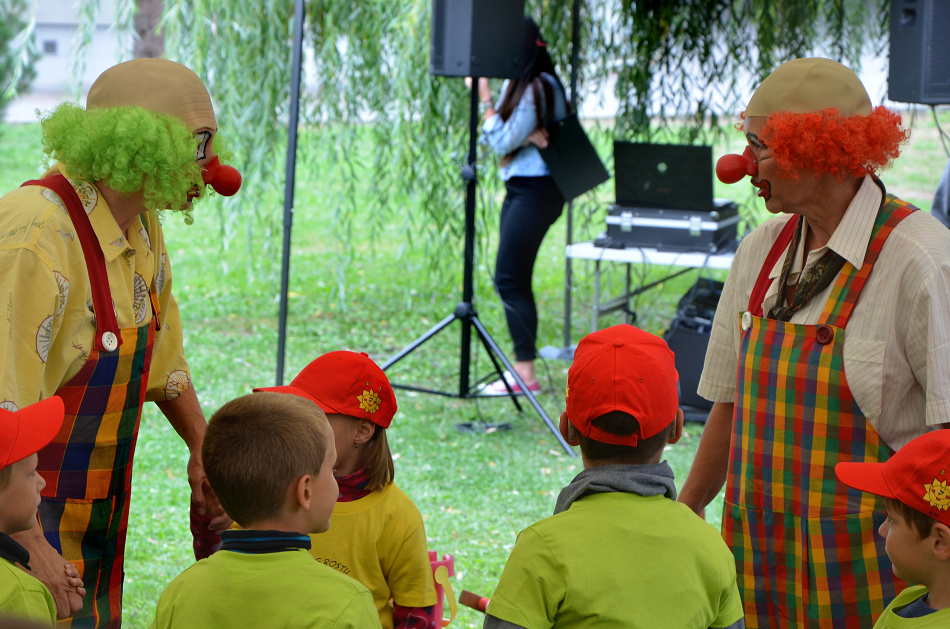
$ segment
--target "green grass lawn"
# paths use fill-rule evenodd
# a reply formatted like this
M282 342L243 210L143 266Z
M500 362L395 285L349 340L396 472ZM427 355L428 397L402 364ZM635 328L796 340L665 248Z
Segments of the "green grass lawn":
M456 557L455 587L490 596L519 530L552 512L557 491L582 469L579 459L567 457L531 406L519 414L507 399L463 400L396 390L400 411L388 433L396 459L396 481L414 500L424 516L430 549ZM352 260L341 269L338 245L329 229L334 201L314 192L318 169L298 173L298 194L293 235L285 381L320 353L338 349L360 350L381 363L453 311L461 291L437 289L426 249L404 240L398 216L372 236L355 233L349 245ZM275 247L260 253L261 235L250 245L238 238L226 251L219 245L219 214L228 212L229 204L216 199L210 207L197 206L195 225L188 227L175 215L165 216L166 236L174 266L174 282L184 321L186 348L200 400L208 416L225 401L275 382L279 285L272 274L250 273L240 260L254 255L280 256ZM160 590L193 561L187 515L186 449L154 406L148 405L143 416L133 480L133 501L126 566L126 628L148 627ZM883 174L890 190L927 210L946 160L928 111L911 118L915 135L892 173ZM565 222L562 218L547 237L536 266L535 290L541 317L538 346L563 344ZM460 329L458 322L388 371L392 381L452 391L458 388ZM5 191L40 173L37 124L0 126L0 190ZM488 252L478 256L475 272L476 301L481 320L504 349L509 348L502 310L491 289L496 220L487 224ZM696 274L688 274L645 293L636 305L640 326L662 334ZM539 400L555 423L562 409L568 362L548 360L538 365L546 389ZM575 262L575 293L571 339L574 344L589 327L592 267ZM686 478L703 426L688 423L683 439L665 452L680 481ZM577 240L588 239L603 228L603 210L576 216ZM455 427L461 422L509 423L512 429L463 434ZM487 356L476 346L471 367L473 378L486 377L492 369ZM454 627L481 627L480 614L462 608ZM622 268L607 271L608 291L618 291L622 281ZM637 269L637 280L661 278L665 269ZM720 500L706 511L711 524L719 526ZM280 216L282 201L274 198L273 207L261 210ZM601 201L609 201L611 183L600 188ZM717 185L717 197L741 190ZM617 313L601 320L604 326L622 321ZM748 209L747 219L754 221L762 212ZM738 133L730 149L742 142ZM461 274L461 250L456 263Z

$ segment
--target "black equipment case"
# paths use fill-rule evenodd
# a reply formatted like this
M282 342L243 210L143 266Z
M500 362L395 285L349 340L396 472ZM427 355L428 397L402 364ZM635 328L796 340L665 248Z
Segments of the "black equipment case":
M675 365L679 375L679 401L688 421L704 422L713 404L698 395L697 390L705 359L712 323L721 294L723 286L722 282L703 277L699 279L679 301L677 313L669 329L664 333L664 338L675 356Z
M625 247L649 247L664 251L701 252L712 252L729 247L736 240L739 217L738 208L734 201L716 200L714 204L715 209L707 211L622 206L616 204L608 207L607 226L607 236L612 243L621 243Z

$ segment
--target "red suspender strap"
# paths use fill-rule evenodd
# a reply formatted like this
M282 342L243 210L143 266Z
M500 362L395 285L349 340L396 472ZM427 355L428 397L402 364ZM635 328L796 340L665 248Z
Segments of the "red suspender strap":
M159 316L161 313L160 305L158 295L155 290L155 280L153 279L149 292L149 296L153 312L153 320L156 333L162 329L162 328ZM143 217L142 224L147 236L149 233L148 224ZM149 241L151 237L149 234Z
M155 330L157 332L161 330L161 325L159 317L160 312L160 305L158 299L157 293L153 290L149 290L149 295L153 311L153 315Z
M92 227L87 214L74 188L61 173L44 179L27 181L21 186L36 185L48 188L58 195L65 205L79 238L86 264L90 281L97 328L94 342L96 350L110 352L116 350L122 341L112 301L104 257L96 235Z
M879 228L874 231L862 266L859 271L853 271L850 283L838 284L832 294L833 299L840 296L839 290L846 287L846 295L841 301L840 310L837 315L835 325L844 328L856 304L861 291L867 280L889 234L901 221L912 213L916 208L889 196L884 197L879 215L878 222L881 218L881 214L889 209L889 205L897 205Z
M800 219L799 215L794 215L786 224L780 233L765 261L754 286L747 309L754 317L763 317L762 303L770 285L769 276L779 258L791 242L796 228Z

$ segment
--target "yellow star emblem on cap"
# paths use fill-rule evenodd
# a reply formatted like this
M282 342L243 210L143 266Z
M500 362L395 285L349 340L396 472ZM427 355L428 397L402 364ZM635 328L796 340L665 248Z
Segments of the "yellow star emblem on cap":
M936 477L932 483L923 484L926 492L923 497L930 505L938 510L946 510L950 509L950 493L948 490L946 481L940 481Z
M381 398L374 390L363 390L362 394L358 396L358 398L360 405L360 409L364 410L372 414L379 410Z

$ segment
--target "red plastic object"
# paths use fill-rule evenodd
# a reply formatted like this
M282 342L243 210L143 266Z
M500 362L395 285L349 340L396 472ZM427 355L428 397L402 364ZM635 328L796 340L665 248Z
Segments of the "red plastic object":
M746 176L755 176L758 171L757 164L750 148L748 146L741 155L735 154L730 154L722 156L717 162L716 167L716 174L718 179L722 182L728 184L737 183Z
M201 516L197 514L194 503L190 504L190 526L193 537L193 549L196 560L200 560L208 557L215 552L220 549L222 543L219 535L210 530L209 525L212 519L210 515Z
M234 167L226 165L222 165L217 155L207 165L202 174L202 178L205 184L209 185L219 194L223 196L232 196L237 193L241 186L242 182L242 178L239 172Z
M437 552L429 550L428 553L434 576L437 599L435 607L435 617L441 620L441 626L446 627L455 618L457 611L457 605L454 593L448 578L455 576L454 563L454 556L445 553L440 561ZM442 616L447 603L450 611L450 618L446 619Z
M480 596L464 589L459 596L459 603L484 613L487 611L487 607L490 601L491 600L487 597Z

